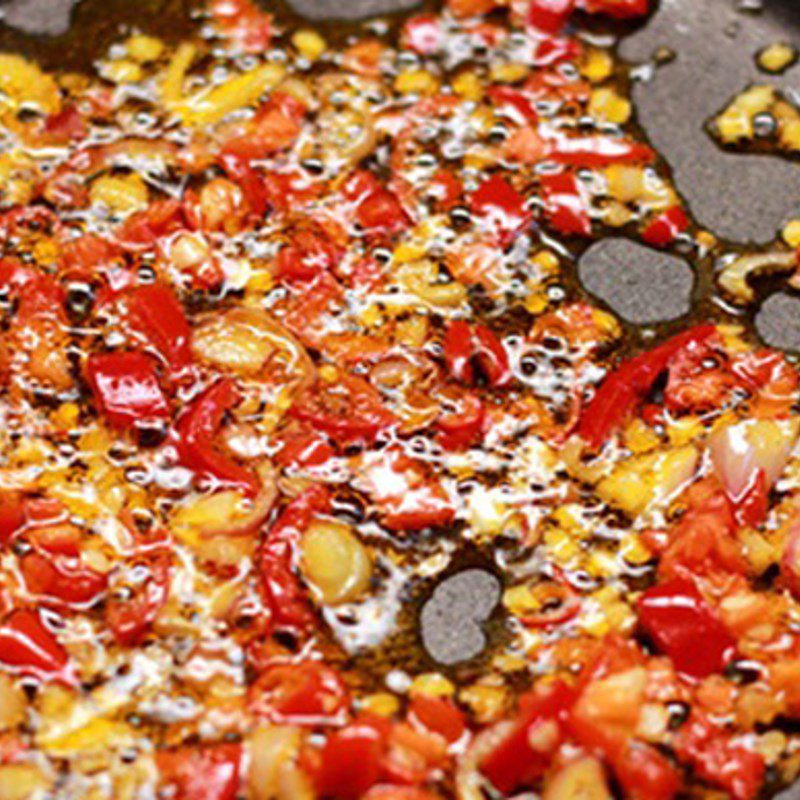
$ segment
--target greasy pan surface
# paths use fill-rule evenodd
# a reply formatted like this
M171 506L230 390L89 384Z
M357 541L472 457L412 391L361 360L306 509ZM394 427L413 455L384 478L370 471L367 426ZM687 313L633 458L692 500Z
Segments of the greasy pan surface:
M678 188L698 222L734 245L766 244L789 217L800 216L800 162L766 156L723 153L704 131L705 121L743 87L766 76L754 66L753 53L779 39L800 46L800 0L766 0L757 12L742 14L734 0L661 0L658 10L643 28L632 31L620 48L622 56L633 63L648 62L656 51L668 48L675 55L633 89L639 121L653 145L666 157ZM13 49L38 56L45 65L83 64L116 37L119 24L137 22L143 29L178 35L186 28L186 10L181 0L87 0L76 5L74 0L0 0L6 24L0 31L0 50ZM629 321L644 325L680 316L689 310L690 296L695 310L709 307L708 275L695 280L680 259L637 249L628 241L605 240L582 256L580 274L587 290ZM472 583L452 592L447 601L457 607L447 615L423 614L422 623L430 628L423 639L437 649L437 661L455 663L474 654L476 642L460 640L452 620L471 615L479 597L498 591L485 572L463 573ZM758 288L763 309L753 316L759 332L768 343L789 351L800 351L800 300L767 283ZM413 0L292 0L291 6L297 14L334 31L340 18L354 19L417 7ZM780 75L765 79L800 98L800 63ZM800 798L800 788L785 791L781 798ZM653 274L660 276L654 288Z

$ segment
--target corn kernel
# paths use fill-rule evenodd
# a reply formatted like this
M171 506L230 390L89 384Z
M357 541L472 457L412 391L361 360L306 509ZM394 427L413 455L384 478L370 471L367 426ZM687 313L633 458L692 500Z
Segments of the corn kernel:
M508 692L504 687L488 685L475 685L462 689L459 693L459 700L470 708L478 724L487 724L495 721L503 715L508 701Z
M400 73L395 79L394 86L397 91L403 94L433 94L439 89L439 84L435 77L429 72L425 70L409 70Z
M158 38L142 34L137 34L132 36L127 40L126 45L127 52L130 58L139 63L145 63L156 61L162 54L164 50L164 43Z
M412 348L417 348L422 346L426 341L429 329L429 321L427 317L419 314L415 314L405 319L398 321L396 325L395 337L399 343Z
M64 428L72 428L78 421L80 410L77 404L72 402L65 402L59 406L54 415L56 423Z
M550 299L544 287L538 287L527 296L524 302L524 306L528 313L535 315L543 313L549 305Z
M481 80L475 72L471 71L465 71L460 73L453 79L452 84L453 91L462 98L469 101L478 102L483 96L483 86Z
M800 219L792 219L784 227L781 234L784 241L791 247L796 248L800 247Z
M246 287L248 291L257 292L268 292L274 287L274 277L266 270L259 270L253 272L247 283Z
M547 275L553 275L559 272L560 263L557 255L550 250L542 250L535 254L532 259L533 263L543 271Z
M143 73L140 65L133 61L124 59L108 61L101 65L100 72L102 77L114 83L118 84L135 83L143 79Z
M392 694L384 692L363 696L360 701L360 709L383 717L390 717L397 713L399 709L399 700Z
M411 241L412 242L402 242L396 247L393 254L394 260L398 263L406 263L416 261L422 259L426 255L427 249L423 243Z
M504 83L515 83L523 80L529 75L530 69L528 64L512 62L510 63L500 63L493 65L490 71L490 79L495 82Z
M672 421L667 430L667 434L670 441L673 445L681 446L690 442L702 434L704 430L703 423L696 417L688 416Z
M339 373L336 367L328 364L319 368L319 375L322 380L328 383L333 383L337 381L339 376Z
M379 307L375 304L371 304L361 311L358 318L359 322L366 327L376 327L382 324L384 318Z
M615 124L624 124L630 119L632 111L631 102L626 98L622 97L611 88L598 88L593 91L589 102L588 111L591 116Z
M296 31L292 37L292 44L301 56L311 61L315 61L324 53L327 48L327 44L324 38L315 31L307 29Z
M800 120L791 120L786 122L781 126L780 135L780 142L783 147L789 150L800 151Z
M633 452L637 454L651 450L659 445L660 439L653 429L640 419L634 419L625 430L624 438L626 446Z
M136 172L126 176L105 175L99 178L93 182L90 191L90 198L93 205L104 206L110 211L124 214L143 209L148 204L148 189L142 178Z
M633 565L642 565L653 559L653 554L638 534L631 533L622 541L621 545L620 552L625 561Z
M415 677L409 689L410 695L419 694L434 697L449 697L453 695L456 688L452 682L440 673L424 673Z
M786 43L776 43L767 47L760 52L757 57L757 64L763 70L770 73L779 73L784 71L797 60L798 54L794 47Z
M581 75L591 82L599 82L605 80L610 77L613 71L613 61L611 56L606 50L591 48L586 51L583 62L580 68Z

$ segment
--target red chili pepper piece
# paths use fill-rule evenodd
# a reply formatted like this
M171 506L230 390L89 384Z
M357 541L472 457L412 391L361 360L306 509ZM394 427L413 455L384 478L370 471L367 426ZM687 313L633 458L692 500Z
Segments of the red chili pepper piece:
M540 177L540 183L544 204L544 211L547 222L558 232L568 235L591 236L591 223L586 204L580 192L577 179L571 172L551 175L544 175Z
M261 590L272 616L272 623L279 628L287 628L305 631L314 625L314 616L308 601L307 593L292 569L293 553L301 535L311 522L315 515L327 512L330 508L330 496L327 489L320 485L313 485L288 505L268 532L259 554L258 566Z
M695 711L677 734L674 744L676 754L680 760L689 764L700 778L726 790L734 800L752 800L758 795L763 783L766 765L763 756L742 743L733 742L731 735L702 716Z
M176 426L175 443L182 463L206 480L216 481L242 490L252 496L259 492L261 484L255 471L242 465L216 448L214 442L225 414L239 403L240 395L235 383L228 379L223 379L214 384L198 397L179 419Z
M667 582L650 588L643 594L638 603L639 621L658 648L672 659L677 670L694 678L701 678L723 669L735 652L736 642L703 598L692 580L684 578L675 578Z
M157 240L168 233L184 226L183 204L177 200L167 199L153 202L144 210L133 214L127 218L117 233L116 239L124 247L137 250L151 248Z
M173 291L167 285L156 283L137 287L132 290L128 298L128 322L135 332L144 339L165 362L176 379L182 377L194 361L191 346L191 329L181 304Z
M316 778L316 787L321 796L341 798L343 800L358 800L380 779L382 767L382 761L387 744L388 731L385 721L366 716L356 720L346 727L329 736L321 754L320 766Z
M671 244L678 236L686 231L689 225L689 220L684 210L680 206L675 206L656 216L644 229L641 234L643 241L656 247L665 247Z
M233 153L222 153L219 158L219 164L229 178L240 187L252 213L255 217L260 218L265 214L269 207L267 188L262 175L247 160Z
M277 277L291 281L306 281L315 279L320 273L333 270L341 260L344 252L323 231L315 229L300 228L294 235L291 241L279 251L275 260L275 270Z
M117 643L123 646L130 647L140 644L149 632L155 619L167 600L169 585L169 557L165 555L152 555L143 559L139 566L136 585L127 587L129 594L123 595L112 593L106 602L105 615L106 621Z
M405 47L421 55L434 55L442 46L444 39L440 18L433 14L418 14L407 20L402 29L401 36L401 41Z
M41 597L43 601L54 601L77 607L85 607L97 602L106 590L108 581L106 576L84 565L81 561L79 552L76 545L70 553L48 552L46 547L42 547L40 552L31 552L21 559L20 566L27 590L32 594Z
M24 501L21 495L16 492L4 491L0 493L0 546L5 545L19 529L23 527L27 520Z
M575 0L531 0L528 9L527 23L538 30L551 34L559 33L565 25L575 7Z
M650 9L650 4L649 0L580 0L579 7L591 14L602 14L617 19L631 19L640 17L646 15Z
M397 423L397 418L384 404L379 392L363 378L343 373L335 385L314 389L299 396L289 412L292 416L309 424L316 430L326 434L339 445L360 445L373 442L379 434Z
M212 745L189 745L156 751L156 763L164 786L169 788L169 797L173 800L234 800L239 795L242 748L240 744L216 744Z
M656 154L652 148L641 143L623 140L609 136L598 135L590 136L576 136L558 135L554 138L546 140L546 157L566 166L581 168L600 168L617 164L640 163L649 163L655 160ZM558 176L544 176L543 180Z
M766 517L769 509L769 487L764 469L758 469L753 475L751 480L743 492L737 497L729 497L736 522L743 526L755 527L762 523Z
M632 740L618 753L610 756L615 775L623 790L624 796L630 800L670 800L677 795L681 787L681 779L678 772L668 759L653 747Z
M37 612L25 609L18 609L11 612L0 627L0 662L16 673L32 676L42 680L52 680L74 685L75 679L70 666L68 653L44 624Z
M448 450L460 450L468 447L480 438L483 428L485 417L485 406L477 394L465 393L451 399L445 409L436 420L436 425L438 429L437 440L441 446Z
M470 198L470 208L474 216L481 217L497 235L501 244L506 247L519 232L523 230L530 224L532 213L526 206L525 198L500 175L492 175L480 185Z
M277 724L317 725L341 722L342 716L349 703L349 693L341 678L333 669L319 662L304 661L297 663L271 665L260 675L251 688L249 705L253 712Z
M356 220L365 231L376 233L393 233L408 226L409 219L396 195L380 183L376 176L366 170L358 170L345 183L342 192L345 198L353 203Z
M659 376L667 367L676 354L685 348L703 342L715 334L716 326L709 324L694 326L651 350L623 363L607 376L583 411L578 427L578 433L591 447L598 448L603 445L614 430L621 426L643 401Z
M511 112L509 116L517 123L523 125L529 123L536 124L538 120L538 115L531 100L522 92L507 86L492 86L487 91L487 95L494 105Z
M159 384L154 361L140 352L92 354L87 361L87 376L99 409L112 426L125 430L143 426L150 422L165 420L169 415L169 405Z
M444 357L448 371L455 379L467 384L472 384L476 381L475 366L477 366L489 385L495 388L501 388L508 385L513 378L507 353L502 343L490 329L481 324L470 324L461 320L455 320L450 323L445 334L444 345Z
M529 785L539 778L549 767L552 756L561 744L562 728L576 697L576 691L563 682L559 681L542 688L537 688L520 698L518 713L512 730L482 762L481 771L501 794L510 794L519 787ZM558 724L559 736L553 737L550 751L535 750L531 745L532 735L538 726L554 722Z

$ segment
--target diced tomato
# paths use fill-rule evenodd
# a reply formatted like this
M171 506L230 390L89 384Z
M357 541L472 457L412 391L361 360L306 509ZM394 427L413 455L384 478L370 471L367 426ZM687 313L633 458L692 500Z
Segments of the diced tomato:
M673 243L678 236L686 231L689 225L689 220L684 210L679 206L675 206L658 215L648 223L642 232L642 238L646 243L658 247L665 247Z
M320 766L316 778L316 788L323 797L335 797L344 800L358 800L376 784L381 776L382 760L386 747L386 726L384 721L364 716L329 736L321 752Z
M451 209L460 202L463 192L463 183L454 173L445 169L437 171L433 176L430 183L428 193L435 203L437 207L443 211L447 211Z
M105 272L120 266L120 250L117 245L94 234L87 234L66 242L62 247L61 256L62 266L61 270L65 277L75 280L91 281L96 279Z
M229 179L238 185L242 191L252 214L257 218L262 218L270 206L268 191L263 174L249 164L249 159L232 152L223 152L219 158L219 163Z
M169 405L160 385L153 360L138 351L115 353L92 354L87 361L87 376L99 409L112 426L125 430L130 430L169 419Z
M543 775L549 766L551 758L561 743L564 723L575 699L575 691L564 683L560 681L538 687L520 698L519 709L511 731L482 762L480 769L497 790L505 794L510 794L520 787L527 786ZM532 745L537 731L541 732L545 727L552 728L552 735L541 737L542 743L549 742L549 746L535 750Z
M60 143L67 143L85 138L88 133L88 126L75 105L70 103L66 105L58 112L47 116L44 121L44 131L47 136Z
M324 436L309 430L302 430L279 437L280 448L273 457L276 464L282 467L292 467L299 468L316 467L325 463L335 456L335 452Z
M612 760L614 772L627 798L631 800L670 800L678 794L682 783L680 774L667 758L652 747L632 740Z
M254 470L241 464L218 449L214 441L221 426L225 414L239 403L240 395L234 381L223 378L210 387L194 401L178 419L173 438L182 463L197 473L200 478L241 489L252 496L258 494L261 484Z
M393 233L408 226L409 219L396 195L382 185L373 174L365 170L359 170L348 179L343 188L343 194L346 199L353 203L357 222L366 232L383 233Z
M470 208L474 216L482 219L489 229L495 233L503 247L511 243L516 235L527 228L532 218L532 212L526 205L525 197L509 184L502 176L495 174L485 180L470 197Z
M182 227L184 223L183 207L180 201L171 199L153 201L147 209L130 215L116 232L116 240L125 248L136 250L147 249L153 247L159 238Z
M321 272L333 270L341 260L343 252L321 229L300 227L294 234L290 242L279 251L275 261L275 273L278 278L289 280L304 281L315 279Z
M480 439L483 429L485 417L485 408L483 403L477 395L467 392L457 394L453 393L442 400L442 411L436 421L437 430L437 440L446 450L460 450L470 446Z
M571 172L540 176L540 184L543 196L545 217L550 225L560 233L568 235L591 236L591 222L586 204L581 194L577 179Z
M239 792L242 751L241 744L215 744L213 745L186 745L168 749L163 749L156 752L156 762L163 786L168 787L169 797L175 800L235 800Z
M763 756L743 743L736 742L728 732L712 723L695 711L690 718L679 731L675 740L674 749L679 759L689 765L700 778L725 790L735 800L753 800L759 793L764 779L765 763Z
M0 547L9 542L13 535L21 528L25 525L27 518L24 500L22 496L17 492L5 491L0 492Z
M44 602L53 601L75 607L86 607L98 601L104 593L108 585L107 577L82 563L79 551L68 553L48 552L46 547L22 556L20 563L21 572L28 592L41 598Z
M26 609L16 609L11 612L0 625L0 663L16 673L33 677L45 681L51 680L73 685L75 679L69 660L68 653L44 624L38 612Z
M703 598L693 581L685 578L675 578L670 581L657 585L644 592L638 603L639 622L658 648L669 656L679 671L694 678L701 678L722 670L735 653L737 643Z
M250 0L215 0L210 4L210 9L215 21L225 34L233 40L244 52L260 54L269 48L273 34L272 15L263 11Z
M448 698L417 694L412 699L409 711L409 717L412 722L431 732L439 734L446 740L451 743L455 742L462 738L466 730L466 722L463 714L453 702Z
M308 725L333 724L340 722L349 702L349 694L339 675L330 667L315 661L302 661L289 664L276 664L267 668L250 688L249 705L253 712L278 724L293 724Z
M373 442L381 433L396 424L396 417L384 404L378 391L364 379L348 374L342 374L336 384L315 388L297 398L289 413L296 418L309 424L313 429L325 433L342 446L367 444Z

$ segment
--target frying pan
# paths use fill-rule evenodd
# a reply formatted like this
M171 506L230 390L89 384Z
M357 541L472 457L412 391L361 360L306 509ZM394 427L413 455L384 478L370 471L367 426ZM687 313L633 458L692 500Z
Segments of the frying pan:
M644 25L630 32L619 45L622 57L637 65L633 94L642 130L670 165L676 185L699 224L732 245L757 245L769 242L787 219L800 215L800 162L769 156L722 152L704 131L705 122L746 86L755 82L775 84L800 104L800 63L777 77L758 72L754 57L761 48L781 40L800 48L800 0L661 0L656 11ZM0 50L15 50L37 57L46 67L87 68L93 56L117 37L120 25L131 24L177 38L190 27L188 0L0 0ZM714 306L712 264L693 265L626 240L610 238L592 247L580 258L579 273L586 290L629 322L642 327ZM447 666L471 661L486 644L479 627L491 614L500 591L497 579L474 566L453 576L449 586L441 583L421 615L421 639L434 661ZM333 36L346 22L376 14L391 15L423 4L414 0L290 0L261 0L263 5L309 20ZM760 292L760 306L752 319L763 340L774 346L800 354L800 298L768 287ZM781 800L800 800L800 785L780 794ZM473 620L475 627L465 635L465 620Z

